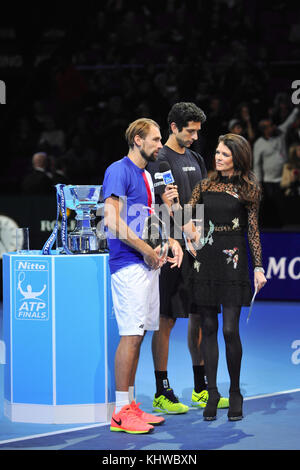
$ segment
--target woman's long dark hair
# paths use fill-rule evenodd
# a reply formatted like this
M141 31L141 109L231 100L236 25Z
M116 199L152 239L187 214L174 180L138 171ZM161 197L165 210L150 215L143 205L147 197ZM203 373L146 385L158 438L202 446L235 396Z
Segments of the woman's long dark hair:
M245 138L240 135L230 133L219 136L218 143L221 142L229 148L232 154L234 169L234 175L238 177L240 188L241 197L246 201L251 201L256 200L259 195L260 198L261 191L260 186L252 170L252 152L250 144ZM214 170L210 175L210 181L219 181L221 178L221 172Z

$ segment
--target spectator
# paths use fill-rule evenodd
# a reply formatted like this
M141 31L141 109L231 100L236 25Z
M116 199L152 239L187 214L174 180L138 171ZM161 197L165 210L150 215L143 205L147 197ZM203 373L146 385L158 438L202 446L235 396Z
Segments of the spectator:
M286 138L286 142L287 148L290 148L293 144L298 143L300 143L300 116L299 114L297 118L294 122L289 128L287 131Z
M253 126L250 114L249 106L245 103L241 103L238 107L237 111L236 116L242 128L242 130L241 135L246 138L249 142L251 144L254 142L255 136L254 126Z
M264 211L264 219L267 226L271 220L268 216L277 209L277 224L282 225L282 217L283 211L280 185L284 164L287 159L287 151L285 141L286 132L289 127L295 120L299 110L295 108L284 122L277 127L271 119L264 119L259 122L259 126L262 136L257 139L254 144L253 154L254 158L254 172L259 180L262 184L264 193L264 205L262 211ZM272 215L273 225L276 218ZM268 210L272 207L273 210Z
M284 165L282 177L280 185L283 191L284 195L284 220L286 225L291 225L300 224L300 154L300 141L291 146L289 150L289 157L288 162Z
M243 131L240 120L234 118L229 121L228 127L228 131L231 133L239 135L242 135L242 131Z
M283 93L281 92L276 94L274 101L274 106L271 111L271 117L273 122L277 124L279 124L285 121L289 115L291 111L291 101L290 97L287 93Z
M48 163L49 165L47 154L40 152L34 154L32 160L32 170L24 179L22 186L22 191L27 194L52 194L54 190L53 185L53 181L51 175L48 171Z
M71 184L71 180L68 176L67 169L67 159L64 157L55 158L53 156L51 160L52 165L53 183L54 185L59 184Z

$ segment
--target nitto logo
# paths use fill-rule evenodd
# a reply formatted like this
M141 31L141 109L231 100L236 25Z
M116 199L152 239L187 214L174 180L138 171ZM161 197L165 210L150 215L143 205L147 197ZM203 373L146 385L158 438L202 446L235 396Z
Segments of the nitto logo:
M48 262L32 261L23 261L17 260L15 264L15 288L14 300L15 306L15 319L20 320L40 320L45 321L49 320L49 299L49 290L50 286Z
M17 269L18 270L22 270L20 269L27 270L45 270L46 268L46 266L44 264L36 263L25 261L19 261L19 263Z
M4 81L0 80L0 104L6 104L6 86Z

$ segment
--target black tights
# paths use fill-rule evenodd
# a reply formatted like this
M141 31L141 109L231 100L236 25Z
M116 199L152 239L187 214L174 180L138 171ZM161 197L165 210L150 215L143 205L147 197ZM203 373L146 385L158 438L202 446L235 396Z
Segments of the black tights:
M239 306L233 307L229 307L223 306L223 332L226 349L226 358L228 370L230 378L230 391L239 390L240 373L242 354L242 347L239 332L239 321L241 309ZM217 389L217 372L219 352L217 336L218 330L218 313L216 307L203 307L201 314L202 318L203 340L203 348L205 367L208 383L208 389Z

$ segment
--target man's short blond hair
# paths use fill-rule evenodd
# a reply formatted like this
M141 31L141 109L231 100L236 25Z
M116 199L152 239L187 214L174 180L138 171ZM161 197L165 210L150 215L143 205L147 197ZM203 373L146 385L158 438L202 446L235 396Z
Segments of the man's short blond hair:
M136 135L138 135L143 139L146 137L149 132L151 126L155 126L159 129L161 128L160 127L157 122L151 119L147 118L140 118L130 123L125 133L125 137L128 144L130 148L134 148L134 139Z

